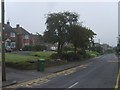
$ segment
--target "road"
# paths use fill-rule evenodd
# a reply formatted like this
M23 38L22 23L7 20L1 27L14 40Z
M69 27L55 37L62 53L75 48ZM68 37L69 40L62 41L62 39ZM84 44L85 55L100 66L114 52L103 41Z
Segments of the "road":
M83 68L80 68L75 72L71 74L67 75L61 75L57 77L51 78L49 81L49 82L39 85L33 86L35 88L69 88L67 89L72 88L115 88L116 81L118 72L118 60L116 56L114 55L116 54L106 54L108 55L104 55L100 57L98 57L89 61L90 62L86 62L87 65Z
M8 87L9 88L17 88L14 90L26 90L26 88L33 88L33 89L34 90L34 88L58 88L62 88L66 90L73 88L103 88L103 90L106 88L112 89L110 90L116 90L113 88L115 88L117 84L116 84L118 80L118 58L114 55L116 54L106 54L92 59L81 62L81 64L80 65L73 68L68 69L60 72L54 73L44 77L45 78L40 78L30 81Z

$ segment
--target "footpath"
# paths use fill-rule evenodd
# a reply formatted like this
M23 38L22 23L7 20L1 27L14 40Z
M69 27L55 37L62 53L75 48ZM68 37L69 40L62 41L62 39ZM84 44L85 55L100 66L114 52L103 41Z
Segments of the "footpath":
M19 83L20 83L31 80L36 79L41 77L41 78L48 75L56 73L62 71L75 67L76 67L85 63L90 62L90 60L95 60L93 59L87 59L89 60L84 60L77 62L70 62L67 64L58 66L48 67L50 68L45 68L45 71L44 72L40 72L36 70L19 70L11 68L8 68L7 66L6 71L6 78L7 80L2 82L2 87L4 87L12 85Z

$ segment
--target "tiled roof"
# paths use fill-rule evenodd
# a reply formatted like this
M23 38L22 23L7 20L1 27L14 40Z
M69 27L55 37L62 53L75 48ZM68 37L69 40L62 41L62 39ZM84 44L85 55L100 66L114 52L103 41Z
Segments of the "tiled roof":
M12 32L17 33L15 31L10 25L6 24L5 23L5 27L4 31L7 32ZM1 23L0 22L0 24L1 24Z
M30 35L30 33L28 31L21 27L17 28L13 28L18 34L25 35ZM19 31L16 30L19 29Z

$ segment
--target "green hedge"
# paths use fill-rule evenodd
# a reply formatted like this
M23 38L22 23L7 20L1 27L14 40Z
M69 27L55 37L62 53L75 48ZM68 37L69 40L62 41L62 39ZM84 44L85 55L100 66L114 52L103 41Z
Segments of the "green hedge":
M47 49L48 48L44 45L37 45L33 46L29 45L25 45L27 46L23 46L25 47L21 50L26 51L42 51Z

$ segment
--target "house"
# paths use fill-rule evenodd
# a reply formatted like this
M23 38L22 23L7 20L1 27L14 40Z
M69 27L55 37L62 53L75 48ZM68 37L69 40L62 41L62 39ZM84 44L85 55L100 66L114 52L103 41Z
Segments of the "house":
M20 27L19 23L18 25L17 23L16 28L14 28L15 33L16 31L17 37L17 42L18 50L22 50L23 47L27 45L32 45L33 44L33 40L30 33L22 27Z
M44 45L44 42L42 36L39 34L31 34L31 35L33 42L33 46L38 45Z
M13 28L10 26L10 22L8 21L6 25L5 23L5 28L4 32L5 32L4 36L5 40L5 47L9 46L11 48L14 50L22 50L25 46L30 45L34 46L39 45L45 45L47 48L47 50L56 50L57 48L58 47L54 44L53 46L53 44L49 44L44 42L43 39L42 35L38 34L40 33L34 34L30 33L25 29L18 24L17 24L15 28Z
M105 52L109 50L112 50L114 48L112 47L107 44L102 44L101 47L103 48L103 52Z
M14 50L18 49L17 48L16 44L17 45L16 41L17 43L17 37L16 33L12 27L10 26L10 22L8 21L6 25L5 23L4 35L5 43L5 47L9 47L13 49Z
M96 47L100 47L102 45L99 43L94 43L95 48Z

